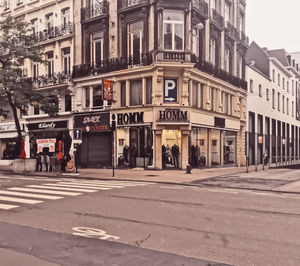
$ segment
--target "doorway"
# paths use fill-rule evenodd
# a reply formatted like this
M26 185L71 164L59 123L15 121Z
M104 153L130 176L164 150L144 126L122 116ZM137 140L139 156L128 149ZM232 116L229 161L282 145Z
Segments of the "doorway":
M181 168L181 153L182 135L180 130L163 130L162 137L162 165L164 169L177 169Z

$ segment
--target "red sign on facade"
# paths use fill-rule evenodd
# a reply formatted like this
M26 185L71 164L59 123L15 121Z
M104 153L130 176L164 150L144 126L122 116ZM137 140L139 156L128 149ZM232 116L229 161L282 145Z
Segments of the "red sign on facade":
M112 101L113 99L113 81L109 80L103 80L103 100Z

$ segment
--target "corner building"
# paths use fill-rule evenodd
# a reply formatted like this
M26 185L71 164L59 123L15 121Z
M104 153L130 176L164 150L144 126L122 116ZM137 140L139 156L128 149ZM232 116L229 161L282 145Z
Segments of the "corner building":
M76 127L76 116L110 115L110 120L116 121L116 131L83 132L85 136L93 134L94 139L83 138L83 156L93 156L88 150L94 150L96 156L105 156L109 165L112 153L106 144L114 138L114 162L119 167L146 167L158 169L186 168L189 163L194 167L208 167L230 165L240 166L245 164L245 150L246 102L247 84L245 80L245 54L248 47L248 40L245 34L245 0L213 0L209 1L199 0L186 1L168 0L115 0L113 1L76 1L74 8L75 36L75 49L73 73L74 99L75 113L74 117ZM111 101L103 99L104 89L103 80L112 80L114 93ZM95 150L95 143L104 143Z

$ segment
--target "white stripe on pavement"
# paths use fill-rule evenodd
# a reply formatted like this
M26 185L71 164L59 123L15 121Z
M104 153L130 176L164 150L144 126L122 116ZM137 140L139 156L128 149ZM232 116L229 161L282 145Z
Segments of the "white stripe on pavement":
M60 182L57 184L66 184L75 185L83 187L93 186L94 187L105 187L110 188L108 187L115 188L123 188L124 186L117 185L101 184L90 183L80 182Z
M81 193L66 192L60 191L55 191L39 189L22 188L16 187L12 187L14 188L8 188L8 190L18 191L31 192L42 193L51 194L60 195L73 196L77 196L83 194Z
M0 194L8 195L19 196L33 198L46 199L55 200L64 198L64 197L48 195L44 195L36 194L26 193L10 191L1 191L0 189Z
M29 204L33 204L42 203L43 201L34 200L19 198L12 197L0 196L0 201L13 202L22 203Z
M14 205L4 204L0 204L0 209L8 210L11 209L19 207L20 206Z
M155 183L148 183L132 182L126 182L120 181L122 182L108 181L89 181L87 182L92 182L96 184L98 183L99 184L110 184L114 185L131 186L140 186L151 185Z
M76 188L84 188L98 190L110 190L113 188L104 187L100 187L88 186L72 185L67 184L69 183L63 184L58 183L54 185L57 186L61 187ZM48 183L48 184L45 185L52 185Z
M40 188L44 189L59 190L69 191L80 192L89 192L87 193L97 192L97 190L83 189L69 188L59 187L54 184L49 185L45 184L41 184L43 185L28 185L25 187L34 188Z
M74 181L73 183L75 182L79 184L83 184L100 185L105 185L109 186L116 187L138 186L137 184L126 184L110 182L102 181L104 182L99 181L93 182L95 181Z

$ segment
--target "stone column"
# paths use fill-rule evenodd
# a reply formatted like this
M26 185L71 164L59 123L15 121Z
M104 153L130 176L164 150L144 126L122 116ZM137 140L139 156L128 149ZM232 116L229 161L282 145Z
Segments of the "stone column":
M187 164L188 166L189 152L189 140L190 130L182 130L182 135L181 152L181 167L182 169L186 169Z
M210 21L207 19L205 22L205 60L208 61L209 61L209 48L210 32Z
M89 99L90 97L89 102L89 108L92 109L93 105L93 87L89 87Z
M158 49L157 60L162 60L163 58L163 53L162 55L163 47L163 8L161 7L160 6L157 10L157 35L158 33L157 40L157 45Z

